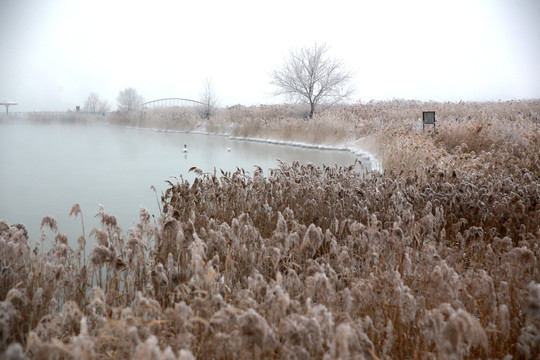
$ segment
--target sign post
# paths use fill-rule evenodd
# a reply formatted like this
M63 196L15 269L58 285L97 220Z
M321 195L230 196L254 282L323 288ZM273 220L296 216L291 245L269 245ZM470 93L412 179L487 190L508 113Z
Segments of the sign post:
M432 124L434 127L435 129L435 112L433 111L424 111L422 117L423 127L423 131L425 130L425 126L426 124L428 125Z

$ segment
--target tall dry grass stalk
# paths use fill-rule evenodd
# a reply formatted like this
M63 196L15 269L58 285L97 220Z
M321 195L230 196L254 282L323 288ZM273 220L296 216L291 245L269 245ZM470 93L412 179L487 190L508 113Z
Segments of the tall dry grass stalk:
M39 244L32 248L23 225L0 221L0 353L7 359L31 358L244 359L260 358L383 359L494 359L513 358L536 359L540 354L540 176L538 157L540 152L539 105L537 101L482 104L428 104L438 115L437 129L423 132L415 121L424 104L398 101L339 108L319 117L333 116L337 132L325 141L338 141L348 126L359 134L376 136L385 171L360 174L351 168L317 167L310 164L280 164L265 177L261 170L206 174L195 168L196 178L191 185L181 177L162 194L162 213L156 223L144 208L138 225L126 233L117 226L116 218L99 208L100 227L89 231L96 244L85 260L84 245L73 250L52 217L44 218L42 242L52 242L51 250L44 252ZM307 133L319 131L317 120L290 119L292 129L302 123ZM250 135L271 133L274 125L263 125L263 115L253 121L261 126ZM79 207L75 204L70 213L83 217ZM235 111L270 112L262 108ZM276 123L289 122L274 114ZM87 242L84 229L79 244Z

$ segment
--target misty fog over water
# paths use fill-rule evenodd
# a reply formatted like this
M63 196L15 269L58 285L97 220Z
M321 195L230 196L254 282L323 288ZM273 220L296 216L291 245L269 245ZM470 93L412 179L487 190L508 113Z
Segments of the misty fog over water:
M138 221L140 207L146 207L155 217L159 216L158 204L151 186L156 188L159 196L167 187L165 180L180 176L192 183L195 176L189 169L195 166L206 172L221 171L235 171L238 166L251 174L255 169L254 165L262 166L266 174L269 168L277 168L278 159L289 163L296 160L302 163L311 162L319 166L335 164L345 166L353 164L357 158L348 151L336 151L236 140L223 136L162 132L100 125L44 124L5 122L0 124L0 219L6 219L10 224L23 223L27 227L32 244L40 238L40 222L45 215L52 215L58 222L59 232L67 234L72 245L82 233L80 219L68 218L73 203L80 203L84 218L86 235L99 224L95 217L99 203L103 205L106 213L116 216L119 224L125 232ZM54 238L51 233L47 232L48 239ZM182 151L185 143L188 152Z

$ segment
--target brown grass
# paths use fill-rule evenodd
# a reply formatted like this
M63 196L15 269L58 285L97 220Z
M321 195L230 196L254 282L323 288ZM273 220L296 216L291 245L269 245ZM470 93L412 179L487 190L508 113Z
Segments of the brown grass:
M90 231L97 245L84 258L85 231L77 249L72 249L52 218L45 218L42 224L54 233L50 252L41 252L39 243L32 249L23 226L0 222L0 348L5 358L85 358L250 359L254 358L395 359L470 359L515 358L534 359L540 357L540 141L538 100L498 103L422 104L415 102L396 101L335 108L308 122L297 115L283 116L291 107L236 109L228 132L253 137L275 136L285 140L348 143L364 135L376 140L372 148L380 157L385 171L360 174L352 169L283 163L263 177L262 171L204 174L194 167L197 177L192 185L181 178L162 195L162 213L157 222L143 209L138 226L125 234L119 230L115 217L100 210L101 228ZM422 109L437 111L437 127L423 133L418 121ZM210 125L224 131L226 112ZM72 215L83 217L79 206L73 206ZM241 121L240 114L260 114Z

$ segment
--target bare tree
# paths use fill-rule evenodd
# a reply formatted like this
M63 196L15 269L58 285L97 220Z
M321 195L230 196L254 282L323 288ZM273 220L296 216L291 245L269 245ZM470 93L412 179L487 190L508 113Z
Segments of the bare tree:
M118 105L118 110L130 112L131 111L140 110L144 101L142 96L138 94L137 90L131 88L127 88L119 92L117 99Z
M103 100L99 98L98 94L94 92L91 92L86 99L84 107L83 106L84 111L91 113L104 113L109 111L110 107L107 101L108 100Z
M101 113L105 113L110 111L110 106L107 100L103 99L98 102L97 111L97 112Z
M97 111L98 105L100 100L98 94L94 92L91 92L88 96L86 100L84 105L83 110L87 112L94 113Z
M350 96L354 90L349 84L352 77L352 73L346 70L342 60L327 57L328 46L324 44L314 44L314 46L294 51L291 50L282 67L276 70L272 74L272 79L271 83L278 88L275 95L285 95L294 100L309 103L310 107L309 118L312 118L318 105L324 103L333 104L342 100Z
M199 114L202 118L207 119L214 115L218 107L218 99L213 86L212 81L207 78L203 84L203 88L199 95L199 100L201 104L199 108Z

